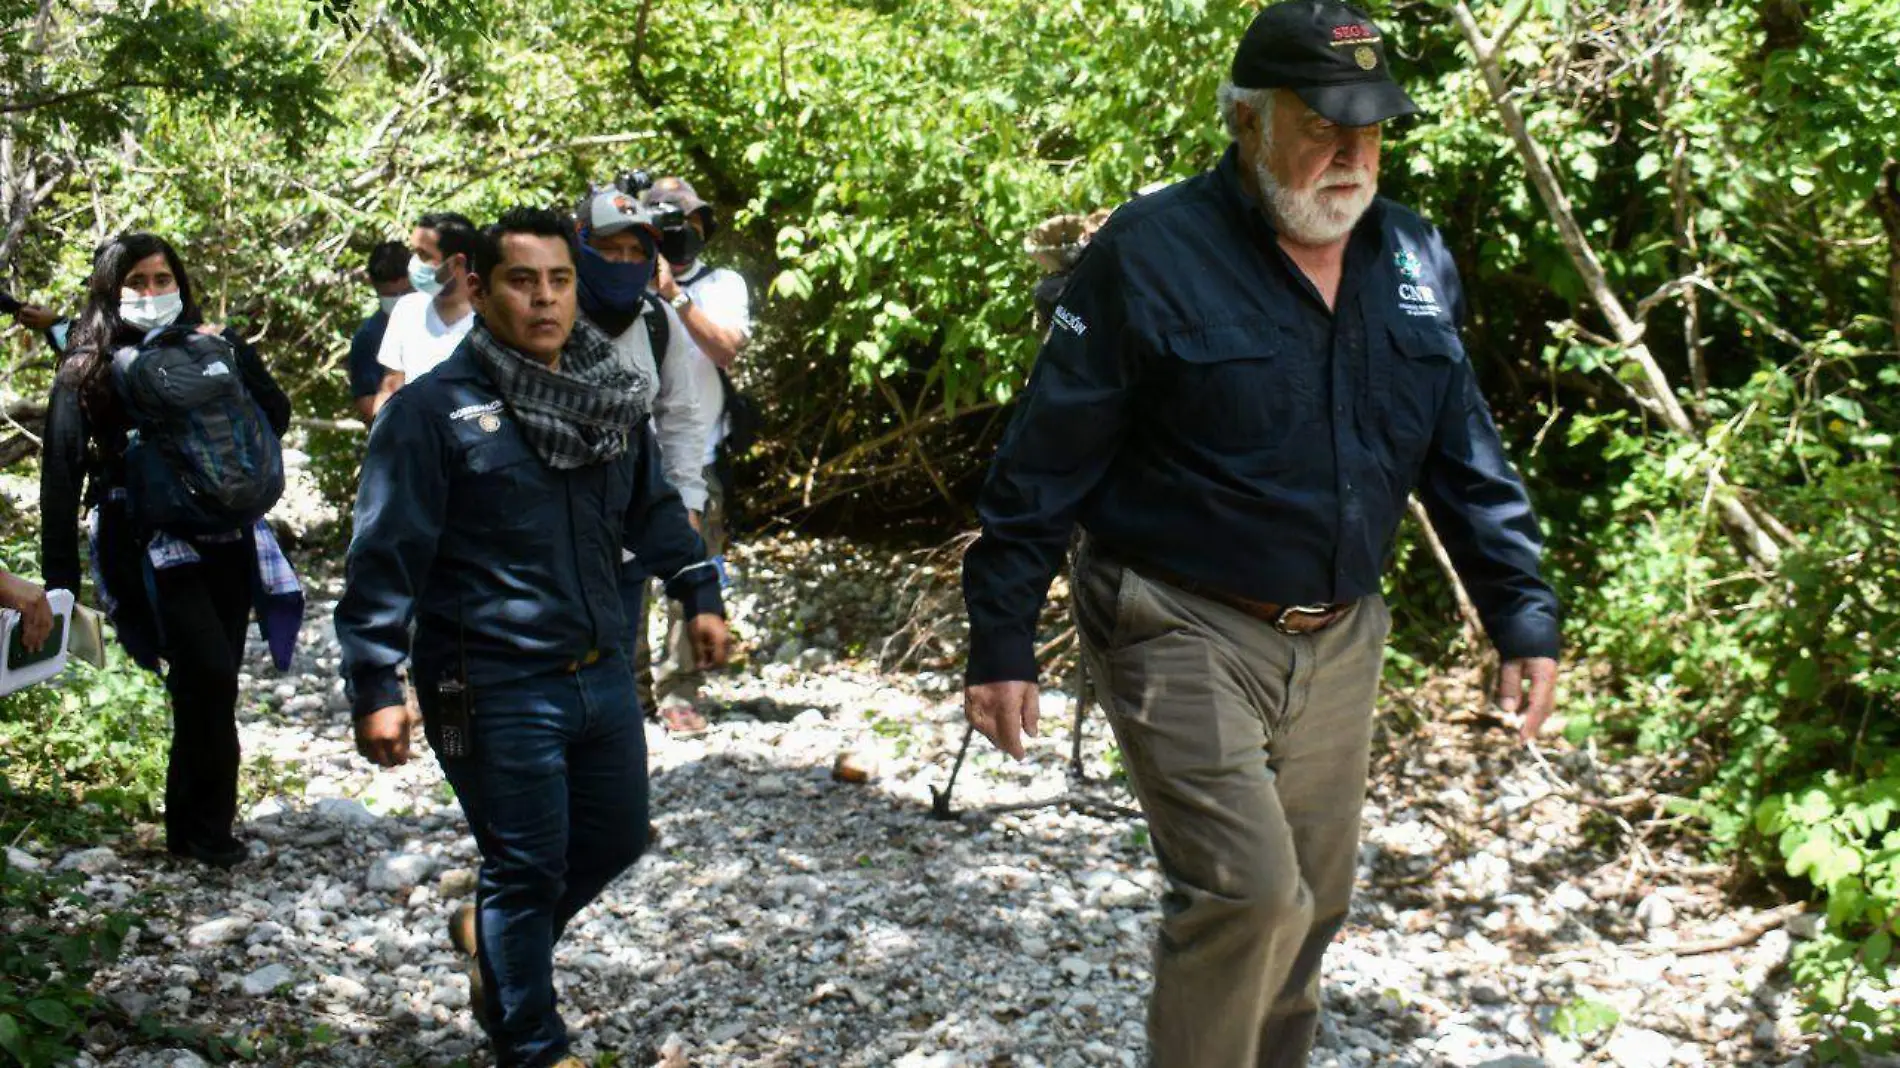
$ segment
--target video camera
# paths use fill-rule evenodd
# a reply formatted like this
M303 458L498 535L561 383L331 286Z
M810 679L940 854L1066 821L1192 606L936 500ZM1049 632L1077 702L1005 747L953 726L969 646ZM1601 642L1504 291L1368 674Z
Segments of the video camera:
M642 206L663 235L685 231L688 226L686 213L676 205L664 203L643 203ZM645 192L653 186L655 180L645 169L635 169L623 173L614 179L614 186L622 192L638 201Z

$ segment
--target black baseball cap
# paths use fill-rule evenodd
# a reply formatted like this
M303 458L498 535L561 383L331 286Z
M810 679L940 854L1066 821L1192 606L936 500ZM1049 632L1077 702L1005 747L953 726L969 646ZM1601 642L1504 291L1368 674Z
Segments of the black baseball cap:
M1322 117L1344 126L1367 126L1400 116L1419 113L1420 109L1391 77L1381 32L1365 14L1338 0L1285 0L1263 8L1247 29L1235 53L1230 79L1235 87L1245 89L1289 88Z

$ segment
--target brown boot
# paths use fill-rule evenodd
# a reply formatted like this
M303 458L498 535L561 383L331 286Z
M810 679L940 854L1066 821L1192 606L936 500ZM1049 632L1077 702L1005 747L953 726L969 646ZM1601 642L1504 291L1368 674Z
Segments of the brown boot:
M468 975L470 1008L474 1019L485 1033L492 1033L493 1029L487 1014L479 960L479 944L477 938L475 905L464 904L457 908L450 918L448 932L452 945L468 958L466 970Z

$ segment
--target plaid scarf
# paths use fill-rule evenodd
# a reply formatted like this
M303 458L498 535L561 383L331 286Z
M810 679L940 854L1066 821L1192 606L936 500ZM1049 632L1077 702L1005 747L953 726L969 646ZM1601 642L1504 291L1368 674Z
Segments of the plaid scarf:
M487 372L530 446L552 469L566 470L612 461L627 452L635 429L647 413L645 375L630 362L619 357L608 339L585 321L577 321L561 355L559 370L553 370L501 343L479 319L466 338L473 360Z

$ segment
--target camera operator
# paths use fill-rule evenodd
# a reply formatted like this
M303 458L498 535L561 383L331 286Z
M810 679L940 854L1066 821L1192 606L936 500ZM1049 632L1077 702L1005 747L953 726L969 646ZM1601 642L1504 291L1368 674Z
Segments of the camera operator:
M733 270L706 265L701 258L702 247L720 230L715 211L681 178L668 175L644 188L640 197L661 227L660 257L653 284L655 292L677 313L698 357L687 362L687 375L709 430L697 455L706 489L704 507L694 509L694 521L713 557L722 556L726 546L726 486L718 463L720 446L731 429L730 384L723 374L734 365L751 332L750 297L745 279ZM669 611L667 645L668 661L657 674L650 669L648 642L638 641L642 696L674 733L684 736L704 731L704 721L693 707L703 679L694 669L681 618Z

